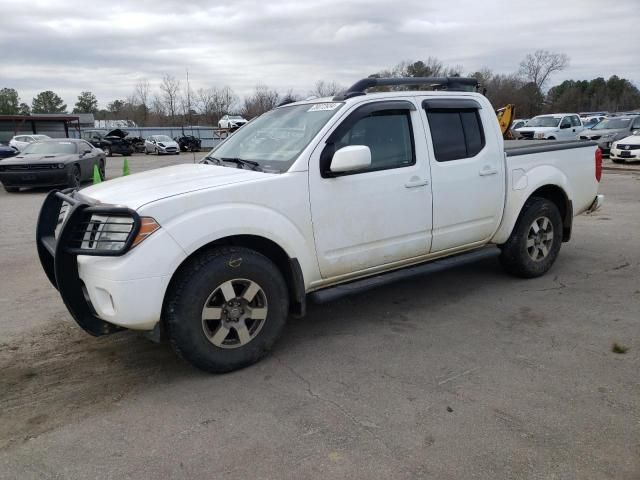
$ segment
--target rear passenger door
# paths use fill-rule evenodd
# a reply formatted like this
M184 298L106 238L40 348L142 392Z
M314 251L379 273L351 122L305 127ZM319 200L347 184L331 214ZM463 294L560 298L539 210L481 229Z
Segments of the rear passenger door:
M504 153L502 147L503 143L496 128L490 128L496 121L494 111L483 107L476 99L469 98L426 97L422 102L422 113L426 122L426 132L430 149L433 207L432 253L447 250L489 240L497 229L502 218L505 190Z

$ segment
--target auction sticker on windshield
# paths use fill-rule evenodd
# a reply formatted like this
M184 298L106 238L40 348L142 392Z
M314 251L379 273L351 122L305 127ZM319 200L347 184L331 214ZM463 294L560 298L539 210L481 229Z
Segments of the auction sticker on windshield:
M314 104L308 111L308 112L319 111L329 111L334 110L340 106L342 104L338 103L320 103L318 104Z

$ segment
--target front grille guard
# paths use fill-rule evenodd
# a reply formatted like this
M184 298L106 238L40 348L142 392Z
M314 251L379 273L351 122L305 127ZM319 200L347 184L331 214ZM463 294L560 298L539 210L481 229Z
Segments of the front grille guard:
M123 329L98 318L90 302L86 288L79 276L77 255L106 256L121 256L129 250L140 229L140 217L135 211L123 207L92 205L75 197L73 188L68 190L50 192L45 199L38 218L36 233L38 255L43 268L52 285L58 290L66 306L78 324L87 332L96 336L108 334ZM108 216L126 216L133 219L133 224L122 249L116 251L97 248L82 248L83 242L78 240L78 235L89 223L93 214ZM69 211L60 220L60 214L63 204L67 203Z

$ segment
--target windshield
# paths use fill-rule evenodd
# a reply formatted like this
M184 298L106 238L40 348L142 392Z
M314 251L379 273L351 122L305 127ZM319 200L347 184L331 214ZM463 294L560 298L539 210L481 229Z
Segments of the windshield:
M248 160L257 162L264 171L283 172L289 168L298 156L326 123L343 104L331 103L306 104L281 107L268 112L248 123L209 153L209 157L214 157L222 160L226 158Z
M628 127L632 119L626 118L612 118L610 119L606 119L594 126L592 130L611 129L623 129Z
M25 148L22 153L25 154L72 154L77 152L77 145L73 142L62 141L58 142L40 142L32 143Z
M239 115L231 115L230 114L229 119L239 120L243 120L243 117Z
M536 117L531 120L527 125L527 127L557 127L561 119L560 117L552 117L546 116L544 117Z
M49 139L50 137L46 135L33 135L32 137L36 140L40 140Z
M159 135L155 137L156 140L162 142L169 142L173 141L171 138L165 135Z

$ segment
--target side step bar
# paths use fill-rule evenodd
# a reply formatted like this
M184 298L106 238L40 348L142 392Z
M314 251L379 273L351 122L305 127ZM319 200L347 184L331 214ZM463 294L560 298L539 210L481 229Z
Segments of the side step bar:
M310 293L308 299L315 303L326 303L347 296L361 293L381 286L419 276L431 274L459 266L470 264L484 259L497 257L501 251L496 247L485 247L470 252L443 258L415 266L408 267L373 276Z

